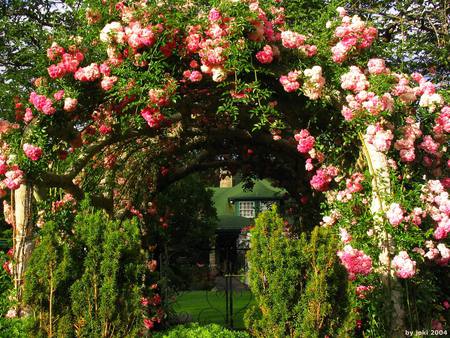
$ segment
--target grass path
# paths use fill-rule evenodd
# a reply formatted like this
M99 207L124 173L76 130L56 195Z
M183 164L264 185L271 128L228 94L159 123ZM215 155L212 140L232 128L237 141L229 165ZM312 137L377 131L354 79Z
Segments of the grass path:
M193 321L197 321L200 323L216 323L225 326L226 304L225 291L215 291L187 291L180 294L174 304L174 309L179 315L188 314ZM240 329L244 328L243 318L247 304L251 305L255 303L250 291L238 291L233 293L233 323L234 328Z

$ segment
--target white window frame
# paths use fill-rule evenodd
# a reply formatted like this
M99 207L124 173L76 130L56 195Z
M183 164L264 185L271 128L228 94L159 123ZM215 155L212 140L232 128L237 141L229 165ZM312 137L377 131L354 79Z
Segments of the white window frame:
M239 214L241 217L250 218L255 218L256 213L255 206L256 208L255 201L239 201Z
M268 210L270 210L272 206L273 205L277 203L275 200L261 200L259 206L259 211L262 212ZM268 208L267 206L270 202L270 206Z

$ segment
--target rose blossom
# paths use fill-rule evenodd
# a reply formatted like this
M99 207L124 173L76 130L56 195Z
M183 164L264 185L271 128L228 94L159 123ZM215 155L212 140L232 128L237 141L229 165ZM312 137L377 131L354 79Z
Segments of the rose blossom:
M31 145L32 144L25 143L23 146L23 150L26 156L33 161L37 161L42 155L42 149L39 147Z

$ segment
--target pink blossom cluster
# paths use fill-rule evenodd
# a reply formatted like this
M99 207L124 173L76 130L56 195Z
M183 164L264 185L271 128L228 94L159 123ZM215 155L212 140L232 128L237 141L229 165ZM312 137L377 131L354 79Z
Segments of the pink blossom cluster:
M434 133L438 134L449 133L450 133L450 106L444 106L441 110L440 114L435 120L435 125L433 129Z
M310 69L305 69L303 73L304 75L305 81L302 87L302 90L305 96L306 96L312 100L318 100L322 95L322 91L324 87L325 83L325 79L322 74L322 68L319 66L314 66Z
M141 115L145 120L151 128L158 128L165 118L163 114L162 115L158 108L146 107L141 111Z
M368 70L370 74L376 75L383 74L387 74L389 73L389 69L387 68L385 64L385 60L380 58L373 58L368 61Z
M346 189L339 191L336 196L336 200L340 202L347 202L351 200L353 196L353 194L362 191L363 189L362 183L364 179L364 174L358 172L353 174L352 175L351 177L346 179Z
M101 81L101 88L106 91L109 91L114 85L117 82L118 78L117 76L103 76L102 80Z
M151 26L141 27L141 23L134 21L129 24L124 30L125 34L125 39L128 43L128 44L133 50L137 50L144 47L148 47L153 45L156 40L154 30L155 32L155 28ZM160 30L157 27L156 30Z
M0 135L7 133L13 129L17 129L20 127L19 124L15 123L12 123L2 118L0 118Z
M427 81L421 74L414 73L412 76L415 81L419 83L419 88L415 87L416 95L420 95L419 106L427 108L431 112L433 112L444 104L444 100L442 96L436 92L436 88L433 83Z
M66 193L63 198L62 200L59 200L52 203L52 212L55 212L67 205L70 205L71 207L75 206L77 203L72 194Z
M24 180L24 174L22 170L20 170L17 166L13 166L5 173L5 177L6 177L3 181L7 188L11 189L9 190L14 190L18 189L23 182Z
M400 129L403 135L402 138L397 140L394 145L394 148L399 151L399 154L402 162L408 163L415 160L415 149L414 144L416 139L422 135L420 128L420 123L415 121L413 117L407 117L405 121L406 125Z
M210 12L208 27L204 33L201 32L202 27L199 25L188 27L188 35L185 40L186 50L187 54L198 54L201 62L201 71L205 74L211 75L213 82L221 82L226 78L227 72L225 69L225 63L227 59L226 53L230 43L226 39L229 34L229 22L231 18L225 17L216 9L213 8Z
M64 53L62 57L62 61L57 64L50 65L47 69L49 75L52 79L61 78L69 73L74 73L77 69L80 63L84 57L81 52L78 52L74 55L68 53Z
M386 216L388 219L390 224L396 227L401 223L403 222L404 218L404 211L398 203L392 203L389 208L390 209L386 212Z
M437 155L440 145L439 143L434 140L432 136L428 135L425 135L422 141L418 147L428 153L433 155Z
M392 261L392 266L395 272L396 276L403 279L407 279L412 277L415 275L416 271L416 262L410 258L407 252L405 251L400 251L399 254L394 257Z
M203 77L201 72L197 70L187 70L183 72L183 77L191 82L199 82L201 81Z
M295 140L298 142L297 148L298 152L302 153L303 154L307 153L312 149L313 149L315 143L315 139L314 137L310 135L309 131L305 129L302 129L299 133L294 135Z
M345 244L351 243L352 237L345 228L340 227L339 229L339 233L341 241Z
M333 179L333 177L337 176L338 172L338 168L331 166L327 167L324 167L320 169L317 170L315 174L310 181L310 184L313 189L322 192L326 191L329 189L329 185Z
M417 97L416 94L416 90L411 87L410 84L409 80L405 75L393 74L395 75L398 82L394 87L392 91L392 95L397 96L400 100L402 102L406 104L409 104L415 101L416 101Z
M37 110L47 115L53 115L56 111L56 110L53 106L53 101L49 98L43 95L40 95L33 91L30 95L29 100L30 104L31 102Z
M341 217L342 216L338 209L333 209L329 215L323 216L322 220L320 223L321 226L330 227L334 225Z
M289 72L288 75L282 75L279 80L279 81L282 85L285 91L289 93L297 90L300 88L300 84L298 81L299 76L302 75L300 71L295 70Z
M254 1L249 3L249 9L257 14L257 19L252 21L251 22L255 30L250 33L248 37L251 41L257 41L261 42L264 41L275 42L281 40L281 34L279 30L279 27L284 25L285 21L284 7L270 7L270 13L266 13L259 5L258 1ZM269 20L268 14L272 15L272 19Z
M56 58L64 54L66 50L55 42L53 42L51 46L47 49L47 57L52 61L56 60Z
M273 48L269 45L265 45L262 50L256 53L256 57L259 62L263 64L268 64L272 62L274 57L274 55Z
M355 116L362 115L366 112L372 115L377 115L383 111L393 111L394 101L392 97L389 93L385 93L381 98L374 93L363 90L355 95L350 94L346 96L347 105L344 105L341 112L344 117L346 121L352 120Z
M354 280L358 274L364 275L368 275L372 270L372 262L371 258L362 251L352 248L352 246L348 244L344 248L343 250L338 251L337 255L348 272L350 280Z
M100 78L101 77L101 73L99 67L96 63L92 63L88 66L79 68L75 73L74 76L75 79L80 81L83 82L91 82L96 80Z
M355 15L351 18L346 15L342 16L342 10L341 13L341 24L335 30L334 35L338 40L337 44L331 48L333 61L339 64L347 60L352 49L361 50L370 47L377 36L377 32L376 28L367 26L365 22L361 20L361 18Z
M303 35L296 32L291 31L287 30L289 31L285 31L281 32L281 40L282 44L285 48L296 49L300 48L304 43L306 39L307 38Z
M120 22L113 22L106 24L104 28L101 30L100 35L100 40L103 42L110 44L114 43L121 44L125 43L125 33L123 28Z
M355 66L350 66L350 71L342 75L340 79L341 81L341 86L343 89L352 91L355 93L368 89L369 83L366 77L359 67Z
M367 128L366 133L363 138L369 143L373 145L377 151L381 152L385 152L389 150L391 146L392 141L394 137L393 133L389 130L384 130L382 126L378 123L375 125L369 125Z
M424 249L418 248L414 248L413 251L419 253L424 257L435 262L439 265L444 266L448 264L450 260L450 250L444 243L440 243L436 246L434 242L430 240L425 242L426 248L429 250L425 253Z
M439 180L429 180L423 188L422 190L421 199L426 205L426 211L437 224L433 235L436 240L441 240L446 238L450 232L450 204L449 195L442 184Z
M422 224L422 220L427 214L426 212L422 210L423 209L419 207L415 207L411 213L409 217L412 223L418 226L419 226Z
M368 293L369 293L375 288L372 286L358 285L356 289L356 294L359 299L365 299Z
M39 160L42 155L43 152L41 148L37 146L32 145L27 143L26 142L23 146L23 150L25 154L30 160L35 161Z
M0 154L0 175L1 175L5 174L8 170L8 159L6 155L2 154Z
M75 98L73 98L67 97L66 99L65 97L63 109L68 112L71 112L75 110L77 106L78 102L79 101Z

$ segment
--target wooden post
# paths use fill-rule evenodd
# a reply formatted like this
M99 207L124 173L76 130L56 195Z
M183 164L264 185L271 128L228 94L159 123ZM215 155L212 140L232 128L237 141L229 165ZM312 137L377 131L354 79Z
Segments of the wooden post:
M33 229L32 216L33 190L32 186L28 184L22 184L13 194L14 221L13 246L14 255L13 274L14 284L18 304L17 315L20 316L23 309L23 286L25 270L33 248L32 233Z
M384 219L387 208L385 198L391 194L390 178L387 157L384 153L377 151L373 145L367 142L360 133L359 137L362 143L362 149L367 162L372 179L372 194L371 213L373 214L374 226L374 234L377 238L379 247L381 251L379 257L381 278L386 290L386 308L390 310L389 322L391 335L393 337L400 337L404 335L405 329L405 312L403 308L402 295L402 288L400 282L394 275L391 266L391 258L395 253L395 244L392 238L383 227Z

